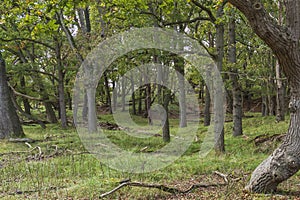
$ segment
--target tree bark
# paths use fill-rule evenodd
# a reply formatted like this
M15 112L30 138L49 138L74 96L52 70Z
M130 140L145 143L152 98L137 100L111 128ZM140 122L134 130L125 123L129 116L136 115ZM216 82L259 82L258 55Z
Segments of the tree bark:
M55 49L57 66L58 74L58 89L59 103L61 126L63 129L67 128L67 124L66 107L65 98L64 79L64 74L63 65L61 57L61 45L57 38L53 39L56 41L56 47Z
M28 99L24 97L22 97L23 104L24 108L24 112L29 115L31 115L31 107ZM25 78L23 75L20 79L20 84L22 89L22 93L25 94L26 94L25 90L26 86Z
M300 56L299 44L300 34L300 28L299 24L300 20L300 2L297 0L285 0L286 12L286 27L281 26L276 23L266 11L261 1L255 0L239 1L241 0L228 0L235 6L245 15L256 34L271 48L278 59L279 63L283 70L288 80L289 85L291 89L291 98L289 106L290 110L290 125L284 141L271 155L258 166L252 174L250 181L246 187L247 190L255 192L271 192L277 189L278 184L295 174L300 168L300 125Z
M241 87L239 83L238 71L236 68L232 67L230 78L232 83L233 113L233 136L238 136L242 135L242 114L243 116L242 109L242 100ZM231 12L233 12L229 22L229 51L228 55L229 57L229 61L233 66L236 62L236 41L235 26L235 22L234 11Z
M185 127L187 126L186 111L186 94L185 87L184 74L185 76L184 67L184 59L182 58L174 58L174 61L175 69L177 72L178 83L179 89L179 96L180 114L180 128Z
M126 82L125 77L121 77L121 98L122 112L124 112L126 108L125 102L126 104L126 97L125 99L126 95Z
M165 92L163 104L163 106L165 110L166 114L166 118L163 124L163 141L166 142L170 142L170 134L169 121L169 117L168 108L171 97L170 90L169 92L168 88L164 88Z
M278 60L276 60L276 90L277 88L276 95L276 121L284 121L285 119L285 88L282 80L282 75L279 63L278 64Z
M2 56L1 51L0 53L0 139L14 137L23 137L24 133L19 119L15 108L14 107L11 97L11 92L8 85L7 81L6 70L5 61Z
M222 70L224 53L224 26L223 22L220 22L215 25L216 27L216 47L217 53L216 64L220 73ZM221 131L221 133L218 133L218 131L215 132L215 150L217 153L221 153L225 152L224 135L224 126ZM217 8L217 18L222 18L222 17L224 13L224 4L223 4ZM217 98L214 98L214 107L216 108L220 105L216 105L219 103ZM219 91L215 90L214 93L218 92ZM216 96L218 95L213 95Z
M112 94L113 100L112 105L113 103L112 108L113 112L116 111L117 107L117 103L118 93L118 88L116 86L116 82L114 79L112 84L113 86L113 93Z
M142 104L143 90L141 86L142 86L143 79L143 75L141 74L139 78L139 86L140 86L138 90L139 92L138 107L138 114L141 115L142 113Z
M277 58L275 62L276 81L276 104L276 120L277 122L286 120L285 119L285 88L282 79L282 71L279 64L278 60ZM278 2L278 13L279 11L278 18L278 23L279 25L283 25L283 3L281 0L279 1Z
M135 115L137 114L136 110L136 106L135 93L135 83L134 78L134 74L133 72L129 75L131 75L130 80L131 78L131 91L132 107L132 114Z
M204 126L209 126L211 121L211 117L210 110L211 102L210 93L208 87L209 86L205 86L205 100L204 115Z
M111 97L109 83L108 79L107 74L108 73L104 72L104 80L105 84L106 96L106 103L109 107L109 113L111 114L113 113L112 106Z

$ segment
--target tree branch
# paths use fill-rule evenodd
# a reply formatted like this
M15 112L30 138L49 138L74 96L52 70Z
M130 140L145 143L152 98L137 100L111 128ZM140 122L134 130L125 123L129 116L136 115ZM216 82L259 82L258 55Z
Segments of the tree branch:
M30 72L34 72L42 74L49 76L58 82L60 80L53 74L49 73L38 70L31 69L27 69L24 71Z
M245 1L237 0L227 0L232 4L240 10L245 16L248 20L255 33L275 52L273 53L285 51L285 47L292 42L289 35L285 29L279 25L270 16L266 11L263 4L260 0L243 0Z
M168 22L162 22L164 26L174 25L185 24L192 23L202 20L210 21L210 18L206 17L197 17L193 19L180 21L172 22L166 23Z
M181 190L176 188L170 187L164 185L158 184L153 184L138 182L123 182L112 190L108 192L104 193L100 195L100 198L103 198L113 193L126 186L141 187L149 188L153 188L157 189L173 194L185 194L190 192L195 189L200 188L216 187L221 186L227 185L227 183L213 183L209 184L203 183L195 184L191 186L187 189L185 190Z
M84 60L82 56L78 51L76 44L72 35L70 31L66 25L65 26L64 19L62 11L56 13L57 19L60 25L66 36L70 46L71 46L72 49L75 53L79 61L82 63Z
M9 86L14 93L15 95L24 97L25 98L32 100L40 101L44 101L44 99L42 99L30 96L26 95L16 91L12 86L8 83Z
M213 14L210 9L202 5L202 4L195 0L191 0L192 3L198 7L203 10L207 13L209 17L211 22L215 22L216 20L215 16Z
M52 50L56 50L54 48L47 44L43 42L35 40L28 38L18 38L6 39L0 38L1 41L5 42L20 41L27 41L39 44L44 46Z

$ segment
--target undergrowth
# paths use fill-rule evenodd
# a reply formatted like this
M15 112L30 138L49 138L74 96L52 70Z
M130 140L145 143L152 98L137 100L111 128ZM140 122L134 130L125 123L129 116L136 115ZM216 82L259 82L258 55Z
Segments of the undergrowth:
M297 175L280 185L281 194L270 195L248 194L243 191L244 186L250 178L251 173L260 162L267 157L279 143L275 141L255 145L255 139L262 135L267 136L277 134L284 134L288 127L288 119L284 122L277 123L273 117L262 117L254 113L247 113L243 121L244 136L232 137L232 122L225 123L225 135L226 153L217 156L213 151L203 158L199 153L207 128L200 125L193 142L185 153L172 164L162 169L153 172L136 174L116 171L108 167L86 150L74 128L63 130L57 125L47 125L47 129L42 129L38 126L24 126L26 137L34 139L34 143L29 144L21 143L12 143L5 140L0 142L0 199L98 199L100 194L108 191L119 185L119 182L125 179L149 183L157 183L184 189L195 183L213 183L222 182L223 179L214 174L214 170L228 175L229 185L215 188L201 188L184 195L169 194L156 189L124 187L105 199L230 199L276 199L297 198L297 183L300 179ZM127 135L121 130L106 130L105 133L110 140L122 148L135 152L141 151L152 152L164 146L160 133L155 136L145 139L136 139ZM113 117L109 115L101 115L100 120L104 123L114 123ZM178 120L171 118L171 134L178 129ZM135 123L146 125L146 119L139 117L134 117Z

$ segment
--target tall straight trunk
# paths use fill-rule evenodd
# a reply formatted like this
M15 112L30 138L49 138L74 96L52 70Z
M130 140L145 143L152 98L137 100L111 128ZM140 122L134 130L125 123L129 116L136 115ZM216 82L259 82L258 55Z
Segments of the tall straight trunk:
M72 96L70 91L68 90L66 90L66 96L67 100L66 98L66 104L69 110L70 110L74 109L72 107ZM70 81L69 77L68 79L65 80L65 85L69 85Z
M285 88L282 80L282 75L279 63L278 64L278 60L276 60L276 91L276 121L284 121L285 119Z
M145 87L145 92L146 96L145 101L145 112L147 116L149 126L150 125L152 125L152 120L150 115L151 99L151 84L147 82L149 82L148 74L148 70L146 67L146 71L144 73L144 79L146 84Z
M90 87L86 89L87 98L88 116L88 129L90 133L97 131L97 120L95 99L95 95L96 89L91 86Z
M110 91L108 79L107 74L105 71L104 73L105 88L106 92L106 103L109 107L109 113L111 114L113 113L112 109L112 105Z
M28 99L24 97L22 97L23 104L24 108L24 112L28 114L29 115L31 115L31 107ZM22 88L22 93L25 94L26 94L25 89L26 89L26 85L25 78L23 75L20 79L20 84Z
M184 77L184 62L183 58L175 58L174 61L175 68L177 72L178 83L179 87L179 96L180 114L180 126L181 128L187 126L186 111L186 95Z
M210 109L211 103L210 92L207 85L206 87L205 85L205 100L204 115L204 126L209 126L211 121L211 116Z
M163 72L162 65L158 65L157 70L158 70L157 75L157 94L158 100L157 98L158 104L160 104L162 105L163 104L162 99L162 86L163 76Z
M241 87L239 83L238 71L235 66L233 66L231 72L230 77L232 84L232 92L233 112L233 136L237 136L242 135L242 100ZM234 11L231 12L233 12L230 19L229 24L229 49L228 56L229 61L232 65L236 64L236 41L235 26L235 22Z
M126 108L125 102L126 104L125 100L126 90L126 82L125 77L122 77L121 80L121 99L122 111L125 111L125 106Z
M285 119L285 88L282 79L282 71L279 64L278 59L276 59L275 67L276 77L276 121L284 121ZM282 1L278 1L278 23L279 25L283 25L283 3Z
M64 79L64 69L61 57L61 45L60 41L57 40L57 38L55 38L56 42L56 46L55 50L56 54L56 58L58 74L58 90L59 102L60 116L61 124L62 128L67 128L67 122L66 109L65 98Z
M204 116L204 126L209 126L211 122L211 115L210 111L211 105L211 98L209 88L206 83L205 88L205 99ZM210 31L208 34L209 42L209 46L210 48L214 48L215 46L215 40L212 33ZM209 78L211 77L211 72L208 70L207 69L205 76Z
M139 78L139 84L140 86L139 91L138 106L138 114L141 115L142 113L142 101L143 91L141 85L142 87L143 77L141 73L141 76Z
M135 84L134 78L134 74L132 71L131 76L131 91L132 107L132 112L135 116L137 114L136 110L136 106L135 93L135 87L133 86L135 86L134 82Z
M247 1L233 0L229 0L229 2L238 8L245 15L256 34L271 48L277 57L280 65L283 69L288 81L291 91L291 97L289 105L290 111L290 124L285 138L283 142L279 147L275 149L273 153L256 168L253 173L249 182L246 187L247 190L255 192L271 192L277 189L278 184L295 174L300 168L300 112L300 47L299 43L300 37L300 28L299 24L300 20L300 2L297 0L285 0L286 22L286 26L282 26L278 25L264 8L262 1L253 0Z
M163 126L163 141L166 142L170 142L170 134L169 121L169 117L168 108L171 97L170 91L166 88L165 89L164 88L165 92L163 103L163 106L165 110L166 114L166 118L164 123Z
M216 27L216 44L217 56L216 61L217 67L220 72L222 71L223 62L224 52L224 24L221 22L220 22L215 25ZM217 153L221 153L225 152L224 135L224 126L219 134L218 130L215 130L215 150ZM217 12L217 18L222 18L224 13L223 8L224 10L224 5L222 5L218 7ZM216 105L219 103L217 98L214 98L214 105L215 109L213 110L217 110L217 107L219 107L219 105ZM219 91L215 89L214 93L216 93ZM217 97L219 95L217 94L213 96ZM217 120L216 123L219 123ZM216 121L216 116L215 119Z
M116 111L117 107L117 103L118 93L118 89L116 87L116 82L114 79L112 84L113 86L113 92L112 97L113 95L113 101L112 110L115 111Z
M261 110L262 116L268 116L269 112L268 101L266 100L268 100L266 96L265 95L264 93L262 96L262 105Z
M23 137L24 133L15 108L12 101L11 96L11 92L8 85L7 81L5 61L2 56L1 51L0 53L0 139L12 137Z

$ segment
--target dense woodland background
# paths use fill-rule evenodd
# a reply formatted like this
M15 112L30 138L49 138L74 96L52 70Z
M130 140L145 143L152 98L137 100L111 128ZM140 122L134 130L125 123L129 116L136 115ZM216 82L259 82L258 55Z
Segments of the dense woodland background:
M167 28L185 34L199 43L215 62L222 75L226 90L226 124L223 133L215 145L215 156L225 156L235 148L238 143L248 140L259 144L271 140L281 140L281 136L287 129L287 119L290 89L277 59L270 48L253 32L245 16L227 1L167 0L134 0L114 0L72 1L64 0L36 1L26 0L14 1L4 0L0 6L0 27L1 81L8 80L9 91L7 93L12 101L13 105L23 126L23 130L0 134L0 138L15 137L22 138L25 131L26 137L38 137L34 140L45 140L54 137L76 137L69 132L74 132L72 109L74 83L79 68L87 55L97 45L111 36L134 28L151 27ZM119 131L111 116L118 106L124 108L129 105L131 114L136 121L142 124L153 124L154 118L147 112L153 104L161 104L168 112L168 123L165 123L157 138L162 142L169 142L176 122L181 128L186 126L185 114L193 112L193 108L188 106L180 107L188 94L180 86L176 91L182 98L177 99L168 89L156 84L146 84L134 91L134 82L143 82L148 77L144 76L137 77L133 75L119 80L128 70L145 63L161 63L171 66L183 75L197 94L201 116L201 127L209 126L212 112L210 95L204 80L200 73L186 61L172 53L150 49L141 49L127 54L117 59L101 78L97 88L96 97L97 113L102 126L111 130ZM280 0L263 3L265 8L277 25L285 25L285 7ZM72 147L61 147L59 141L56 145L44 144L38 145L39 153L48 155L39 148L46 145L49 158L68 154L66 150ZM255 127L257 122L268 133L259 132L250 136L248 124ZM6 146L1 154L6 162L13 163L4 156L11 151L8 141L1 143ZM12 189L8 186L0 191L5 195L14 193L16 186ZM104 178L111 171L105 168L101 170ZM125 98L128 93L132 95L130 102L126 105ZM239 171L240 180L246 181L243 172ZM41 188L29 193L41 195ZM37 132L31 127L38 123L40 127ZM166 68L156 68L162 73L167 73ZM263 126L265 122L270 124L271 131ZM258 148L264 153L270 153L270 150ZM55 154L51 154L50 148L56 148ZM230 170L226 172L234 176L234 172ZM32 152L26 150L25 157ZM249 174L253 166L247 169ZM121 178L123 175L111 175ZM27 143L32 150L37 150ZM67 139L61 143L71 142ZM176 88L176 77L173 84ZM78 137L75 143L79 146ZM192 155L193 149L187 154ZM7 170L6 174L14 173ZM225 141L228 136L231 141ZM246 120L245 128L242 124ZM39 131L44 133L38 136ZM71 156L74 157L73 149ZM215 170L220 169L218 165ZM260 158L265 157L259 154ZM114 139L118 142L118 137ZM117 85L118 80L121 84Z
M234 113L235 117L240 118L243 113L239 110L261 112L263 116L274 115L278 121L284 120L284 115L287 111L287 101L289 89L275 57L270 49L251 31L244 16L226 1L205 1L200 3L196 1L125 1L100 1L84 2L64 1L41 3L33 1L7 2L2 3L1 34L1 45L3 58L6 62L8 79L15 103L21 117L27 120L34 120L35 112L44 113L43 117L40 121L55 123L59 120L63 128L72 125L72 120L67 118L67 111L72 111L72 91L77 71L87 54L98 44L114 34L128 30L133 27L154 27L169 28L181 32L198 41L217 64L221 72L226 86L227 104L227 113ZM118 93L112 93L116 82L125 72L142 63L155 62L172 63L177 71L181 72L198 93L202 112L205 116L205 123L209 124L209 96L202 76L184 61L173 55L148 49L133 52L118 59L102 78L99 84L97 95L97 104L100 110L106 106L111 113L116 106L117 98L130 91L130 76L124 81L124 86L119 86ZM147 109L155 101L160 101L159 97L155 99L160 89L152 85L147 85L134 93L132 108L133 114L144 115ZM266 7L279 22L283 24L282 7L281 2L266 3ZM237 124L238 128L234 134L241 135L241 125ZM143 77L138 77L143 81Z

